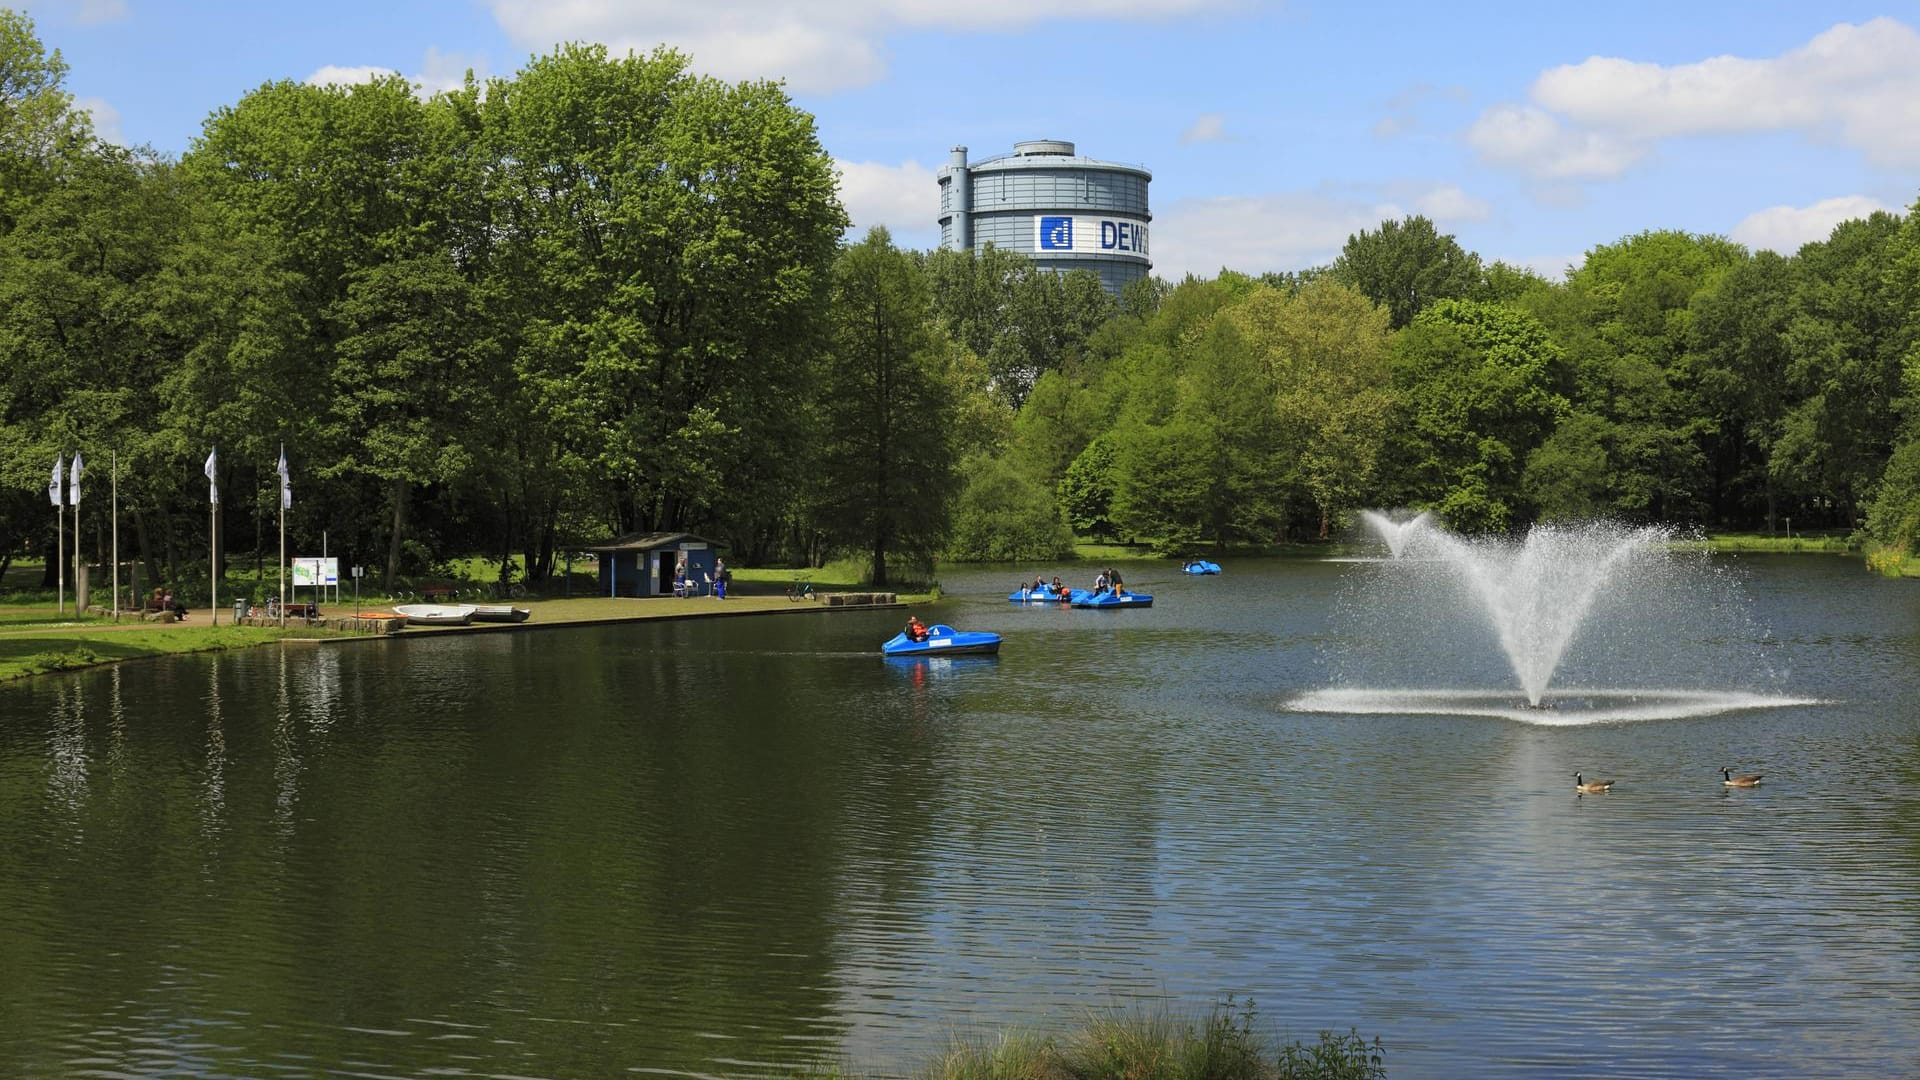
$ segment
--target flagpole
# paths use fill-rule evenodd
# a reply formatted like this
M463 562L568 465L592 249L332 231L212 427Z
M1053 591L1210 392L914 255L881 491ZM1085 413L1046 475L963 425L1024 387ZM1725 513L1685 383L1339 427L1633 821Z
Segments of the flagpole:
M64 618L64 576L65 562L64 539L64 494L57 492L54 504L56 509L57 563L57 581L58 615ZM55 469L56 483L60 483L59 474L63 467L58 458Z
M79 587L83 564L80 548L81 544L80 514L77 482L71 485L73 496L70 500L72 505L75 540L73 548L73 556L76 566L75 585L76 617L81 616Z
M217 446L211 449L203 470L209 482L209 548L210 570L209 582L210 598L210 625L218 625L217 573L218 568L217 545L217 522L218 500L217 475Z
M280 579L279 592L280 625L284 627L286 622L287 593L286 574L285 511L290 503L290 478L283 442L281 442L276 470L279 480L279 488L277 502L279 506L279 530L280 536L279 575Z
M112 565L113 616L116 623L120 615L120 598L118 590L119 572L117 530L117 449L110 452L110 512L112 520Z

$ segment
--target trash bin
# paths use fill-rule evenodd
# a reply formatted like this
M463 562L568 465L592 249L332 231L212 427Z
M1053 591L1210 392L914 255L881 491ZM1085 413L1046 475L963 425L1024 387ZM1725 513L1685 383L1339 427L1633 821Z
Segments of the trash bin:
M237 598L234 602L234 618L237 620L245 618L249 613L250 604L248 600L244 598Z

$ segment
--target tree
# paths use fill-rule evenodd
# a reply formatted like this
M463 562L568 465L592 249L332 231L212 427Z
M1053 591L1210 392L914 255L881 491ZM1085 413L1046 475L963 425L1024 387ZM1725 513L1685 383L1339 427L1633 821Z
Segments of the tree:
M1716 420L1717 434L1713 464L1720 477L1713 489L1725 499L1715 516L1723 521L1735 516L1742 493L1758 490L1768 531L1774 530L1782 472L1774 467L1774 449L1784 434L1789 403L1787 330L1791 319L1796 272L1794 263L1772 252L1762 251L1736 265L1692 299L1691 348L1697 359L1694 366L1701 403Z
M204 439L242 445L248 459L262 460L277 435L327 464L318 474L328 482L378 481L386 513L355 516L388 521L386 578L390 588L398 572L415 491L465 477L474 467L465 447L501 443L480 403L473 343L486 338L491 307L474 300L491 236L480 197L481 161L474 156L476 87L422 102L407 81L396 76L345 87L271 83L215 114L183 166L230 211L238 228L257 235L291 304L278 316L305 332L255 333L248 352L237 348L200 366L187 402L224 401L239 408L204 433Z
M689 75L685 56L668 50L614 59L600 46L565 46L536 59L513 79L492 82L479 111L490 163L488 182L507 306L519 327L513 361L540 424L534 475L574 481L531 485L543 497L525 509L548 529L563 511L550 494L570 488L606 529L675 529L718 520L749 541L781 528L809 483L803 448L816 420L803 405L810 364L822 345L823 313L836 246L847 219L836 201L833 169L811 121L774 82L725 83Z
M1397 471L1404 501L1432 506L1456 529L1497 530L1507 528L1523 505L1521 474L1529 455L1545 440L1569 405L1561 390L1568 383L1562 354L1539 321L1510 307L1448 299L1433 304L1394 340L1393 361L1405 427L1395 441Z
M1323 277L1304 283L1290 293L1263 287L1224 312L1264 361L1274 393L1274 411L1290 479L1319 511L1318 536L1328 538L1332 517L1353 506L1370 491L1394 400L1385 311L1354 289Z
M1912 346L1913 305L1897 274L1903 259L1902 220L1895 215L1879 211L1865 219L1842 222L1826 241L1804 246L1798 256L1800 272L1785 336L1790 394L1796 401L1788 410L1774 452L1784 475L1822 501L1832 519L1850 529L1858 525L1863 502L1870 497L1897 439L1903 366Z
M1716 502L1708 466L1710 446L1717 433L1715 421L1700 399L1691 328L1691 301L1746 256L1742 248L1723 238L1672 231L1650 231L1591 250L1564 289L1528 292L1517 302L1543 320L1572 365L1575 400L1607 422L1610 434L1608 513L1634 521L1696 520Z
M1036 268L1025 256L988 245L982 252L938 250L925 257L936 317L951 338L985 360L995 390L1014 408L1023 404L1038 378L1060 369L1080 354L1089 339L1119 308L1090 270L1060 274Z
M1058 505L1045 483L1005 458L982 454L969 455L962 469L962 482L954 510L952 535L946 554L957 561L998 561L1057 560L1071 554L1073 536L1061 521Z
M1116 533L1112 518L1116 479L1116 461L1112 440L1104 435L1090 443L1068 468L1057 487L1058 499L1068 524L1074 532L1102 539L1111 539Z
M1206 540L1216 545L1270 539L1281 521L1272 380L1263 361L1230 320L1222 316L1180 356L1179 366L1145 362L1134 369L1135 381L1125 417L1114 433L1116 465L1114 516L1131 533L1153 537L1162 550L1179 551Z
M1452 236L1439 234L1432 221L1417 214L1402 221L1384 220L1377 231L1362 230L1350 237L1332 266L1331 275L1387 309L1391 328L1400 329L1434 301L1451 298L1462 299L1473 296L1481 284L1482 274L1478 257L1462 249Z
M88 114L72 109L72 97L63 89L67 67L58 49L48 53L35 34L32 20L8 8L0 8L0 234L11 228L19 212L36 193L46 191L73 157L87 150L92 138Z
M953 398L949 370L952 346L933 328L929 286L912 258L896 249L887 230L875 226L862 242L844 250L834 267L829 346L820 380L825 404L825 443L821 460L826 481L822 514L831 537L869 553L874 584L888 584L890 559L927 563L946 540L950 500L958 484L952 444Z

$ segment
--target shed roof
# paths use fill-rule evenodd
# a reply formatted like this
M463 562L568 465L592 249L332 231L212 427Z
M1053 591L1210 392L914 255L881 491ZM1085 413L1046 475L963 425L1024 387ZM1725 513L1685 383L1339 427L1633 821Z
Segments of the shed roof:
M717 548L726 546L690 533L682 532L636 532L623 535L603 543L583 546L583 550L595 552L621 552L638 551L643 552L675 547L679 544L689 542L705 544L710 547Z

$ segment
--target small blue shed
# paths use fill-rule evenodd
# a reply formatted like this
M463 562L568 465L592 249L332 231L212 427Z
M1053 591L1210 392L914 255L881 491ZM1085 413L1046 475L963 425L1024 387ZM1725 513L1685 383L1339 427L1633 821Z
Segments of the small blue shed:
M587 545L585 549L596 553L599 559L599 590L601 595L634 597L673 596L676 572L684 562L686 574L699 594L708 595L720 556L718 546L705 538L682 532L630 533L600 545Z

